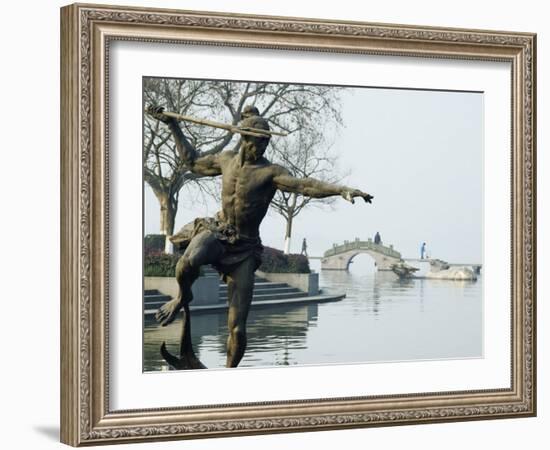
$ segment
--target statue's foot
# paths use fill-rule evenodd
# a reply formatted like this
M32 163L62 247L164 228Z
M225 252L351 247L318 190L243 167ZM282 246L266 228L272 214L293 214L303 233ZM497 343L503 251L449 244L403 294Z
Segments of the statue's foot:
M174 321L176 317L182 306L182 303L176 298L166 303L160 307L156 314L156 319L162 326L166 326Z

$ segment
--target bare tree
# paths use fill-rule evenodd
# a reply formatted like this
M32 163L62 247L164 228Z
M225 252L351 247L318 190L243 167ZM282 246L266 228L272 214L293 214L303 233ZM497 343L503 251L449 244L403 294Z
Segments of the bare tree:
M160 204L160 232L168 237L174 233L175 221L181 189L190 184L203 190L209 190L210 179L202 180L190 171L183 163L180 158L170 132L163 124L145 115L144 122L144 178L153 191ZM222 95L215 100L209 83L199 80L166 79L150 78L144 81L144 100L146 104L154 104L182 114L195 114L207 105L210 110L219 109L225 99ZM231 133L203 126L198 132L191 126L186 126L187 135L196 147L204 149L204 153L218 153L234 138ZM172 252L170 241L166 238L165 251ZM235 111L235 117L230 121L235 124L239 121Z
M329 120L341 124L338 89L333 87L268 83L149 78L144 80L144 103L165 107L167 111L238 125L243 107L254 104L275 130L284 131L292 135L305 127L311 128L322 120ZM145 115L144 122L144 177L160 203L161 233L167 236L173 235L180 191L186 186L195 186L208 191L212 189L211 181L201 178L190 172L180 158L168 128L160 122ZM228 131L184 122L182 126L185 134L201 155L218 153L227 148L235 150L240 146L239 137ZM286 138L273 138L273 144L277 147L277 141ZM170 251L169 239L165 250Z
M273 148L272 159L287 168L293 176L306 178L310 177L331 183L340 183L345 176L338 171L337 164L337 156L331 152L331 147L322 131L317 128L304 127L290 139L280 141ZM278 191L272 201L271 208L285 219L286 223L284 243L284 254L290 253L293 221L305 208L312 206L323 206L330 205L336 201L334 197L319 199L303 196L299 194Z

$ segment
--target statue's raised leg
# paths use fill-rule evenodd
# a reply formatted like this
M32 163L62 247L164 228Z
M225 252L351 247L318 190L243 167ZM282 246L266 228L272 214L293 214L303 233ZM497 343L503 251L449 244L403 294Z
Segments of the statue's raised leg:
M192 289L192 284L198 277L200 273L200 266L207 264L215 263L222 256L224 249L213 233L209 231L203 231L193 238L186 250L176 265L176 278L179 288L178 296L161 307L157 313L157 319L164 327L172 322L181 309L183 315L180 348L180 359L169 353L164 342L160 350L163 357L174 369L197 369L206 368L195 355L192 347L191 330L191 321L189 305L193 298Z

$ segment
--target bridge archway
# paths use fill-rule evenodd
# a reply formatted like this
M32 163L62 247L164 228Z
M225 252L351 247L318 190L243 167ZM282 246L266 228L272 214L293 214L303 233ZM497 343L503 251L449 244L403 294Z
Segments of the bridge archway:
M376 244L370 239L366 241L362 241L357 238L353 241L346 241L340 245L334 244L333 247L325 252L321 261L321 270L341 270L348 271L351 261L359 254L367 254L373 258L375 262L378 271L391 271L391 266L401 261L401 254L393 249L393 245L387 246L380 244Z
M353 256L351 257L348 263L347 271L351 273L356 272L362 275L370 273L373 273L377 271L377 263L375 259L369 254L365 252L358 252Z

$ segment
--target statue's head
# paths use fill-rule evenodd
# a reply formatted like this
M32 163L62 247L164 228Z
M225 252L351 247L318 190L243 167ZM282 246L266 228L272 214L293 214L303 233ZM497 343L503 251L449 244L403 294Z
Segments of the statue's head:
M270 141L270 136L262 137L242 135L241 151L244 151L244 158L250 161L254 161L262 157ZM265 130L270 130L268 122L259 114L259 110L253 106L246 106L241 113L241 122L239 123L239 127L246 128L253 128Z
M254 116L260 116L259 110L254 106L250 105L246 105L243 109L241 113L241 120Z

